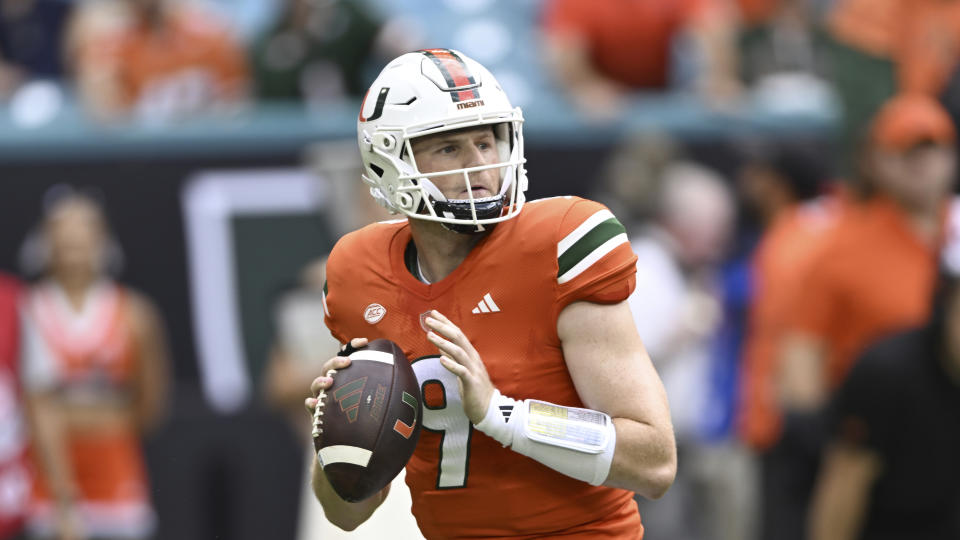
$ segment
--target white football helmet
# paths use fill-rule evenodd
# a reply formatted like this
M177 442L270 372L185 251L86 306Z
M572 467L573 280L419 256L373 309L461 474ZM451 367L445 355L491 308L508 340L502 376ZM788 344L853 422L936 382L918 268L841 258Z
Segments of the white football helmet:
M522 131L522 114L519 108L512 107L505 93L491 73L479 63L454 50L431 49L404 54L388 64L373 83L362 103L358 121L358 140L363 166L362 178L378 201L394 213L401 213L414 218L440 222L456 232L473 233L485 230L485 226L515 217L523 208L527 186ZM412 150L411 139L432 134L484 125L493 125L500 162L487 165L427 173L419 172ZM487 169L500 169L500 192L492 197L473 198L469 177L470 172ZM447 199L430 179L451 174L462 174L469 198L462 200Z

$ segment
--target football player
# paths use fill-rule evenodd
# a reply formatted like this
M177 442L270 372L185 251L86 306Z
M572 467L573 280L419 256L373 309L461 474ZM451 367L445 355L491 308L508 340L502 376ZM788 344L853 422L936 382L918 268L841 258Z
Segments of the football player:
M540 536L642 538L642 527L632 492L654 499L664 494L676 474L676 450L665 392L636 331L626 300L634 287L635 259L622 224L601 204L571 196L527 202L521 114L488 70L456 50L434 49L405 54L385 66L361 105L357 130L365 181L378 202L407 219L370 225L340 239L328 259L324 301L328 328L342 344L361 348L369 339L386 338L398 343L411 361L423 393L423 431L406 473L418 526L427 538ZM312 485L329 519L347 531L363 523L386 497L389 486L368 500L349 504L336 495L316 462ZM317 395L331 386L336 372L350 363L341 355L326 362L323 376L315 380L305 406L313 412Z

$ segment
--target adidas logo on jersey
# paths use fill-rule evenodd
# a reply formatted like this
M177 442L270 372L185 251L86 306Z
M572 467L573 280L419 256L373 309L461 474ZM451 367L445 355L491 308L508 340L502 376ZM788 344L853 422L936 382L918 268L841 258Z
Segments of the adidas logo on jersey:
M497 312L501 311L500 309L494 301L489 293L484 295L484 296L478 304L472 311L473 314L486 313Z

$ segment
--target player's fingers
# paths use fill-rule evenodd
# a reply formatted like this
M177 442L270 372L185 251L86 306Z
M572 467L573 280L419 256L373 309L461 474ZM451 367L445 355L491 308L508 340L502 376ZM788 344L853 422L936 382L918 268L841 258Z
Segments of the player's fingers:
M316 395L322 390L329 388L333 383L332 377L328 376L321 376L314 379L310 387L312 395Z
M318 402L317 398L309 397L305 399L304 404L306 409L312 416L313 415Z
M462 331L454 324L448 320L441 320L429 316L425 318L425 324L439 334L458 345L468 353L473 352L473 346ZM432 313L439 313L435 311Z
M436 311L435 309L430 311L430 316L442 322L448 323L452 324L452 323L447 317L437 310Z
M442 366L462 380L467 377L468 377L469 373L466 367L460 364L446 356L441 355L439 359Z
M445 339L434 332L428 332L427 337L440 351L450 357L452 360L469 368L472 364L470 356L458 345Z
M355 348L365 347L368 343L368 339L366 338L354 338L350 341L350 345Z
M342 369L347 367L350 365L351 361L349 357L341 356L337 356L330 359L321 366L320 372L329 376L329 371Z

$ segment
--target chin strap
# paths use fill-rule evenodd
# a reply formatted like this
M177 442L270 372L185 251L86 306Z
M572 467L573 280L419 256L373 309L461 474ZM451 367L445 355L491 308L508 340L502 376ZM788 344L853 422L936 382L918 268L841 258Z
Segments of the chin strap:
M448 218L469 220L473 219L470 200L457 200L433 201L433 206L438 215ZM496 218L501 216L503 207L503 195L472 200L476 211L476 218L480 220ZM477 234L489 229L483 225L468 223L459 223L455 224L447 223L442 223L445 228L458 233L467 234Z

